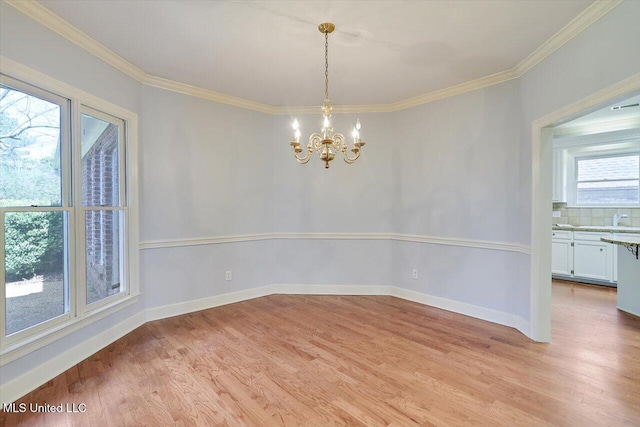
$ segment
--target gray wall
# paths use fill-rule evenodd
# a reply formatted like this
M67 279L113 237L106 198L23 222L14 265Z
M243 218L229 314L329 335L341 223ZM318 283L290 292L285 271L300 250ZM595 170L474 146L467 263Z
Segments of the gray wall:
M395 207L397 231L403 233L506 242L515 242L522 220L515 215L517 207L519 170L517 163L520 151L519 129L521 104L516 79L507 82L398 112L395 118L395 141L398 147L396 167L398 181Z
M287 116L271 116L145 86L143 90L141 125L141 163L141 241L177 240L263 233L370 233L391 232L393 180L391 174L394 148L392 116L380 114L360 115L367 143L363 157L354 165L348 167L339 156L334 160L330 169L326 171L316 155L308 165L298 165L291 154L292 118ZM150 249L141 252L141 276L146 292L147 308L156 307L271 284L390 284L391 242L384 241L330 240L305 239L244 242L199 246ZM335 127L350 135L357 116L335 115ZM305 134L318 130L319 115L297 117ZM225 270L233 270L233 280L228 282L223 279Z
M294 160L289 143L294 135L291 126L294 117L284 116L272 116L273 130L271 135L272 153L271 166L274 175L273 186L274 232L303 232L312 233L321 232L354 233L390 232L394 230L392 219L394 183L392 165L399 145L395 135L393 117L388 114L337 114L333 117L335 130L344 134L351 147L352 140L351 133L357 118L362 122L361 136L366 143L361 157L354 165L347 165L338 152L329 169L325 169L316 153L307 165L300 165ZM319 108L318 114L297 116L302 134L300 141L305 151L309 134L319 132L322 121Z
M216 237L243 234L267 233L272 230L273 159L272 117L265 114L229 106L151 87L144 87L140 125L141 139L141 242ZM271 264L272 257L268 241L142 250L140 259L141 281L145 290L147 307L155 307L198 299L273 283ZM225 270L233 270L234 276L230 283L223 279Z
M394 164L396 187L394 194L394 224L398 233L509 243L517 242L523 218L518 217L520 137L521 103L517 79L503 83L395 113L395 141L398 147ZM528 256L514 252L403 242L398 242L394 268L398 285L408 289L513 314L528 320L528 309L521 301L528 299L528 282L521 283L519 272L526 268ZM419 280L411 279L411 272L414 268L419 270Z
M272 116L146 86L143 90L140 136L142 141L140 153L141 161L141 241L194 238L269 232L272 228L272 214L271 209L273 169L272 160L273 138L271 132Z

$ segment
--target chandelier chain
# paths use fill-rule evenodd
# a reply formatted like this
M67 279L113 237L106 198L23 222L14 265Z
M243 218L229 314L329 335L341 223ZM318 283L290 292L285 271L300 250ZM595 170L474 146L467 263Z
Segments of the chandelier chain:
M325 31L325 99L329 99L328 80L328 36L329 32Z

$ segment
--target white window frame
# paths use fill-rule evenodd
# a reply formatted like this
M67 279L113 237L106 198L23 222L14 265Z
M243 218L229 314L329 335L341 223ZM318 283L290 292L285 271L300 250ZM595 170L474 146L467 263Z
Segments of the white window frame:
M118 126L118 158L119 177L125 177L118 186L119 194L119 206L84 206L79 199L75 207L78 220L76 230L77 239L82 242L86 242L85 216L87 211L107 211L124 212L124 218L120 218L120 228L123 232L124 243L121 247L119 255L123 263L120 274L124 282L124 288L121 292L91 303L87 303L86 256L85 245L79 245L76 254L76 269L78 280L77 292L78 298L77 305L81 314L88 313L110 304L129 295L128 271L129 267L126 261L126 254L128 250L128 213L126 173L126 122L119 118L82 104L76 122L81 124L81 115L85 114ZM79 172L82 170L82 156L80 140L74 147L75 170ZM74 181L74 194L82 195L82 179Z
M562 173L566 178L566 199L567 207L598 208L632 208L640 206L635 204L595 205L577 205L576 158L593 157L632 154L640 152L640 133L638 128L605 132L597 134L553 138L553 148L561 151L566 157L566 162L563 162L563 169Z
M627 156L640 156L640 151L632 151L614 151L606 152L590 155L575 156L573 163L573 171L571 185L571 190L574 207L610 208L621 207L640 207L640 199L638 203L626 203L604 204L579 204L577 198L577 187L579 183L578 178L578 162L582 160L602 159ZM591 182L607 182L607 180L600 180L598 181L588 181ZM640 165L639 167L639 176L640 174ZM625 181L623 180L615 180L618 181Z
M138 236L138 175L136 166L138 162L138 117L135 113L12 61L4 61L0 74L0 83L48 101L52 99L66 103L66 118L61 121L62 193L62 206L34 208L6 208L11 211L67 211L69 228L68 232L69 254L68 270L69 290L69 309L67 313L6 337L5 306L5 277L4 255L0 260L0 314L3 326L0 332L0 367L44 346L138 302L140 294L138 272L139 243ZM76 178L81 176L80 119L82 111L92 111L88 114L100 113L102 117L121 120L119 144L120 156L121 195L119 206L112 209L125 212L124 252L121 257L125 284L121 292L90 304L86 304L86 279L84 275L84 213L86 209L81 203L81 179L71 181L73 173ZM4 213L0 210L0 244L4 246Z

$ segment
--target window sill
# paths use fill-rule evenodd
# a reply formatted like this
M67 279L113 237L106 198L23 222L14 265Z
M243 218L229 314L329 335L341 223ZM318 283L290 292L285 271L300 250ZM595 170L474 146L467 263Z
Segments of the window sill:
M81 318L74 318L53 328L30 337L18 343L9 346L0 352L0 366L3 366L45 346L70 334L90 325L95 322L119 311L138 302L141 292L113 302L87 314Z
M640 205L635 204L631 205L572 205L566 204L565 208L577 208L600 209L640 209ZM565 203L563 202L553 202L556 203Z

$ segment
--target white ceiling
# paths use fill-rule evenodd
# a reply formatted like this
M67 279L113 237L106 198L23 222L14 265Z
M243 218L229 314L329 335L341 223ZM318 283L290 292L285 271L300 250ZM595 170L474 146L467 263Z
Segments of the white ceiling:
M330 98L334 105L388 104L469 81L513 68L590 5L593 0L543 1L539 0L401 1L186 1L182 0L128 1L91 1L45 0L41 4L148 74L274 106L320 105L324 94L324 36L316 29L319 23L329 21L336 24L337 30L329 36Z

